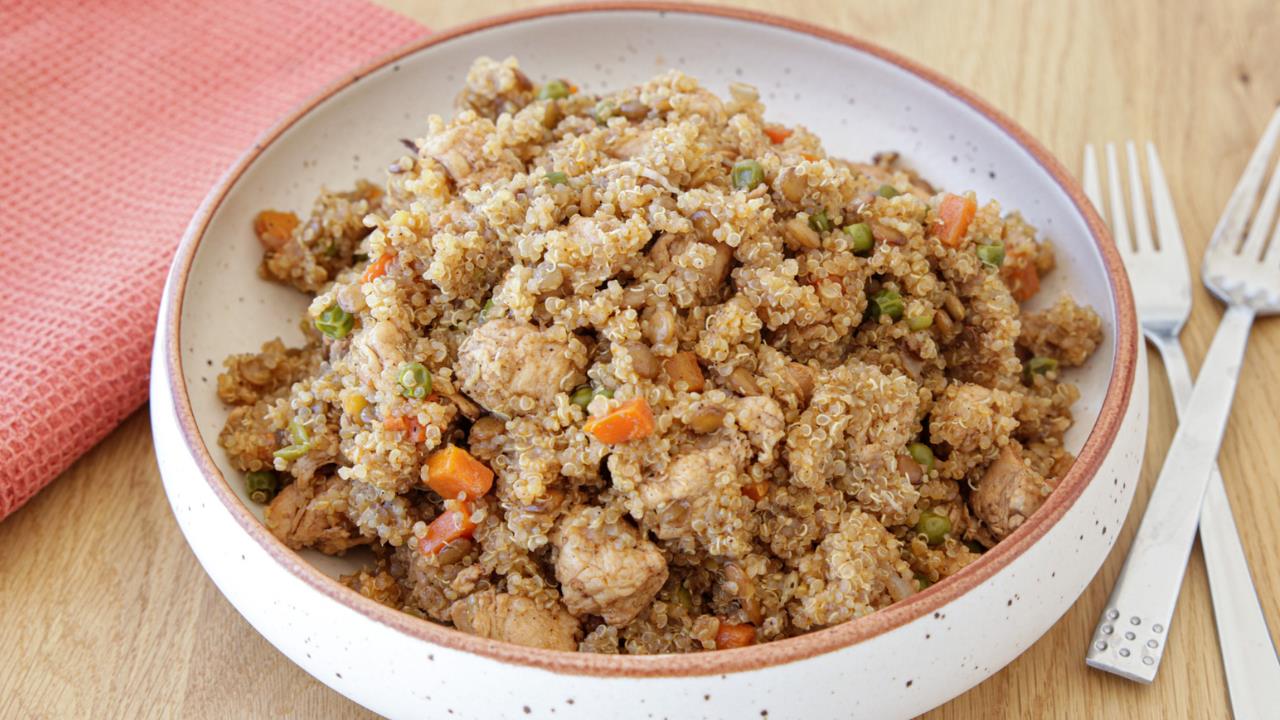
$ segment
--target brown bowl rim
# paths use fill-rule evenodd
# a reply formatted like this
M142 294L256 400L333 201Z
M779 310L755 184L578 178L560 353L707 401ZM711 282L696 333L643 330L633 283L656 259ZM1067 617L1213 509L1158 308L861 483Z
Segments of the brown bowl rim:
M257 141L222 178L197 210L177 250L167 290L167 314L161 318L171 395L183 440L215 493L243 528L269 555L312 588L359 613L418 640L502 662L529 666L564 674L611 677L667 677L700 676L748 671L797 661L849 647L937 611L1003 569L1044 535L1073 505L1097 471L1116 438L1130 399L1137 357L1136 316L1124 267L1106 228L1078 184L1049 152L1016 123L975 95L932 70L868 42L826 28L757 11L684 2L642 2L612 1L557 5L505 13L426 35L344 77L297 107ZM318 570L274 536L245 508L216 465L198 430L187 390L180 349L181 317L187 279L198 247L212 217L230 189L265 148L320 103L370 73L425 48L486 29L544 17L603 11L640 11L705 15L771 26L805 34L867 53L900 67L960 100L987 118L1022 146L1070 197L1087 224L1106 268L1116 310L1115 362L1099 417L1076 461L1044 505L1014 533L961 572L905 600L861 618L804 635L734 650L668 655L607 655L544 650L481 638L405 614L364 597Z

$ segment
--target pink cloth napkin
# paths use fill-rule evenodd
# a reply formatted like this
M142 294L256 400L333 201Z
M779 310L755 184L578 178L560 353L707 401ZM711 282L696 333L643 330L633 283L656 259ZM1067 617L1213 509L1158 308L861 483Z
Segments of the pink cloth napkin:
M358 0L260 0L255 2L146 0L0 0L0 519L11 513L146 400L149 350L163 281L176 245L191 215L221 173L286 111L345 73L425 32L408 19Z

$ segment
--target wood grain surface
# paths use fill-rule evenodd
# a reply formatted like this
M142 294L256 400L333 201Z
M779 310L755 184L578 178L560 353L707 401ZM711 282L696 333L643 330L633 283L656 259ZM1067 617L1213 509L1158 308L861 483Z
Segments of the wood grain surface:
M369 713L314 680L272 648L224 600L190 553L164 500L145 411L140 411L19 512L0 524L0 717L370 717ZM857 34L926 64L973 89L1031 131L1072 168L1077 168L1083 143L1133 138L1158 144L1194 263L1271 110L1280 100L1280 13L1274 0L1155 0L1054 3L797 0L789 3L755 0L741 5L782 13ZM930 714L928 718L1213 718L1230 716L1201 556L1193 554L1160 676L1153 686L1140 686L1084 667L1083 652L1174 428L1171 399L1157 363L1152 369L1152 418L1147 460L1135 508L1112 556L1078 603L1032 648L993 678ZM1280 320L1263 320L1254 332L1220 461L1263 604L1274 631L1280 628L1280 497L1278 446ZM529 4L509 0L378 0L436 29ZM1183 338L1196 365L1221 314L1219 306L1197 286L1194 313Z

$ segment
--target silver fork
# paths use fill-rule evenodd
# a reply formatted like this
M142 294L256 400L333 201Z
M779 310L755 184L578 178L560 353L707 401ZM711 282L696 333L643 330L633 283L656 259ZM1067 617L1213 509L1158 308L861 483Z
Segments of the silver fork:
M1190 275L1181 233L1161 165L1153 144L1145 146L1156 232L1153 238L1147 214L1138 156L1133 142L1126 143L1134 233L1131 241L1115 147L1106 145L1113 235L1130 277L1143 332L1162 355L1177 410L1181 411L1192 392L1192 380L1178 336L1192 308ZM1200 513L1200 531L1220 643L1235 718L1261 717L1280 705L1280 664L1256 593L1220 473L1213 467ZM1107 624L1112 629L1095 638L1088 664L1115 672L1110 656L1124 660L1152 656L1153 661L1136 660L1155 671L1163 645L1158 639L1151 655L1141 655L1142 648L1127 638L1130 632L1136 641L1137 631L1129 628L1117 634L1114 623ZM1086 192L1101 214L1101 186L1096 155L1091 145L1085 149L1083 178ZM1129 650L1128 657L1117 654L1122 647Z

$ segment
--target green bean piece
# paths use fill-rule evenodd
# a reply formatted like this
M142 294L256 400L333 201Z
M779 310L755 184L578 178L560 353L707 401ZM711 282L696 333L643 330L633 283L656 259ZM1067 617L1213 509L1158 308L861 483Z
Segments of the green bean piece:
M557 79L553 79L544 84L539 90L537 95L537 99L542 100L554 100L566 98L571 94L568 86L563 80Z
M764 173L762 165L755 159L738 161L732 168L731 176L734 189L750 191L764 181Z
M546 173L545 180L546 182L553 186L558 185L566 185L568 182L568 177L566 173L559 171L555 171Z
M1002 265L1005 258L1005 249L1003 244L984 244L978 245L976 251L979 258L983 263L993 268L998 268Z
M403 364L398 373L398 381L401 389L401 393L405 398L419 399L423 398L431 392L432 386L432 378L430 373L422 363L416 362L412 362Z
M1059 365L1058 360L1051 358L1038 356L1032 358L1027 362L1026 369L1029 375L1039 374L1040 375L1045 375L1058 369Z
M908 328L915 331L925 330L931 327L933 323L933 315L922 315L912 316L907 319Z
M934 469L935 463L935 457L931 449L927 444L916 442L908 444L908 453L926 472L930 472Z
M878 188L877 193L880 196L884 198L892 198L898 196L900 193L896 188L888 184L883 184Z
M923 511L916 525L916 532L925 536L930 545L936 545L942 542L951 530L951 522L946 516L934 513L930 511Z
M902 318L905 310L904 304L900 295L897 291L885 288L871 295L869 306L873 319L877 319L882 315L886 315L895 321Z
M321 312L314 322L316 329L332 339L339 339L346 337L353 327L354 317L335 303Z
M577 387L571 395L571 402L585 410L589 405L594 396L594 392L590 386L585 384Z
M832 223L824 208L809 216L809 226L814 230L818 232L829 232L832 228Z
M275 472L266 470L248 472L245 477L245 485L247 494L252 501L259 504L265 504L275 497L278 490L278 479Z
M843 230L850 239L852 252L856 255L861 256L865 256L870 255L874 248L874 237L870 226L866 223L857 223L843 228Z

